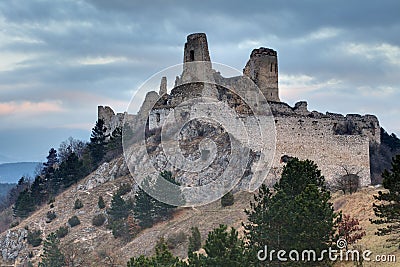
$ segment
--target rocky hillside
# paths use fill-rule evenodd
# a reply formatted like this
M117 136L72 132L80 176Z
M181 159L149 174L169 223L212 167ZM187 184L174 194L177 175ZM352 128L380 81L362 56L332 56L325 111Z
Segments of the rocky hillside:
M102 164L98 169L76 184L56 197L55 202L43 206L17 226L5 232L0 235L0 264L14 264L22 267L24 262L30 261L36 265L42 252L42 246L34 247L26 243L28 231L41 230L43 240L49 233L57 231L61 227L68 226L69 231L67 235L61 239L61 246L65 255L80 266L125 266L130 257L141 255L151 255L158 240L163 237L167 242L175 255L184 258L186 254L188 242L187 237L190 233L190 228L196 225L199 229L204 242L209 231L221 224L225 224L241 230L241 222L246 221L244 209L249 207L249 203L252 199L252 194L247 192L239 191L235 194L235 202L233 206L222 208L219 201L195 208L179 208L171 220L163 222L143 231L131 241L127 243L113 237L111 230L107 229L105 225L97 227L92 225L92 220L95 215L103 213L110 206L111 198L121 184L130 183L132 190L124 198L132 197L137 187L128 170L123 157L118 157L110 162ZM393 254L400 257L399 251L395 248L386 246L385 241L388 237L378 237L374 234L377 229L377 225L371 225L368 219L374 216L372 208L373 196L379 189L371 187L362 190L352 195L343 195L337 192L333 196L334 207L359 219L361 226L366 230L366 235L359 243L363 249L368 249L377 254ZM74 227L68 225L68 219L76 215L82 223ZM105 199L106 209L100 209L97 203L100 195ZM79 199L83 202L83 207L79 209L74 209L74 202ZM55 219L50 222L46 216L49 211L53 211L56 215ZM351 264L337 263L338 266L351 266ZM138 150L134 153L142 154L147 152ZM364 266L377 266L372 263L368 263ZM187 147L188 151L196 150L195 148ZM396 266L385 263L381 266Z

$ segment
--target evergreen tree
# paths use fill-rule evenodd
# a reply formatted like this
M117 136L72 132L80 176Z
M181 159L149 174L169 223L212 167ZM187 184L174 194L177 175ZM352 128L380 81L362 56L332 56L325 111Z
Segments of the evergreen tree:
M99 196L98 201L98 206L100 209L104 209L106 206L106 205L102 196Z
M96 123L92 131L90 139L90 145L89 145L93 162L96 166L100 163L103 158L105 154L105 148L107 136L106 133L107 129L104 124L104 121L100 118Z
M283 171L281 180L274 186L275 194L273 194L263 185L251 204L251 209L246 211L250 223L245 225L245 229L249 240L249 249L253 255L249 258L257 259L254 253L264 248L265 244L271 250L283 250L288 251L295 250L299 251L312 250L316 251L317 256L323 250L330 247L335 238L336 225L338 214L334 213L332 205L330 202L330 192L325 188L324 179L317 167L312 161L307 160L303 161L294 158L289 160ZM327 262L308 262L306 263L297 263L301 266L326 266ZM270 266L286 264L282 262L270 262ZM295 264L292 262L287 264Z
M59 240L56 235L55 233L50 233L44 242L43 249L43 253L41 257L41 262L39 263L39 267L61 267L65 266L65 258L63 254L61 252L59 248Z
M37 176L33 182L30 189L31 195L35 205L40 205L44 202L45 202L47 198L46 183L43 177L41 176Z
M22 218L25 218L29 216L29 214L35 210L35 202L31 195L30 190L26 189L19 194L17 199L13 208L14 216Z
M129 230L129 226L127 222L127 218L129 215L130 209L129 211L129 206L121 196L120 194L114 194L111 203L111 207L107 212L109 216L109 222L108 226L112 231L114 237L122 237L125 241L129 241L130 237Z
M183 205L185 202L182 194L179 188L168 189L162 184L166 181L175 185L179 186L180 184L176 182L170 171L162 171L159 176L151 190L152 191L154 190L155 194L159 195L166 198L174 198L173 202L180 204L178 205ZM171 218L176 206L171 205L155 199L154 203L156 219L159 220L167 220Z
M65 187L63 188L67 188L69 187L78 181L82 178L87 174L82 169L83 163L79 159L77 155L73 152L72 151L60 165L59 169L57 170L55 174L55 178L57 181L58 188L61 184Z
M191 230L191 236L189 237L188 254L189 255L190 255L194 252L199 250L201 247L201 236L198 227L192 227Z
M134 217L139 220L139 223L138 223L141 228L147 228L151 227L154 223L155 219L154 216L155 206L155 202L156 200L149 195L141 188L139 188L135 196L135 204L133 208L134 216ZM142 182L142 186L148 186L148 179L146 179Z
M42 171L44 175L48 174L51 175L53 174L57 163L58 163L58 159L57 152L54 148L51 148L47 157L47 162L43 163L43 167Z
M193 254L189 257L189 266L226 266L239 267L254 266L249 263L246 256L245 249L244 241L238 237L238 233L233 227L229 232L226 225L221 225L209 233L204 248L208 256Z
M135 216L139 221L139 225L143 228L147 228L152 226L156 222L165 220L170 219L176 207L160 201L152 197L145 192L147 191L151 193L151 195L155 194L160 196L171 197L177 198L174 201L181 204L184 204L184 199L180 190L178 189L166 190L164 184L163 180L167 181L174 184L179 185L174 179L171 172L167 171L162 171L154 184L155 185L150 184L149 179L144 179L135 197L135 204L133 209Z
M389 191L385 192L379 191L377 196L373 197L381 203L377 204L373 204L375 215L380 219L371 220L372 223L382 225L387 225L383 228L379 228L376 234L381 236L386 235L391 235L393 236L387 240L393 243L400 247L399 237L400 233L400 155L397 155L392 162L392 168L390 172L386 170L382 173L383 181L383 187Z
M127 267L152 267L156 266L175 267L183 267L188 265L177 257L173 256L171 252L169 251L167 246L164 241L156 245L156 252L154 256L150 257L140 256L137 258L131 258L127 264Z
M114 194L111 201L111 206L107 213L109 214L111 220L117 221L122 219L126 219L128 217L129 213L129 211L126 203L124 199L118 194Z

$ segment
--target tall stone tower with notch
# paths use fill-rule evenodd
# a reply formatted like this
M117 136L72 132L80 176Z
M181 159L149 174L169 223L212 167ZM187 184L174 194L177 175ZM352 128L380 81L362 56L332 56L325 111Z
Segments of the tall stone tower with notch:
M180 83L202 81L213 81L212 66L209 53L207 38L205 33L194 33L187 36L187 41L184 47L184 57L183 61L184 65Z
M279 96L278 83L278 67L277 52L273 49L261 47L252 51L250 58L245 67L242 73L247 76L253 80L257 85L263 94L265 98L269 101L276 102L280 102Z

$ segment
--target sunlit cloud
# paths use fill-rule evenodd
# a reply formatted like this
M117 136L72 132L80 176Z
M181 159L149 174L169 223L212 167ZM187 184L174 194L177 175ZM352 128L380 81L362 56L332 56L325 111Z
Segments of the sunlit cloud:
M0 103L0 116L15 115L29 115L27 116L34 115L43 114L49 112L63 112L64 110L59 102L31 102L27 101L19 102L12 101L10 102L6 102Z
M353 55L360 56L369 60L379 60L383 59L389 63L400 67L400 47L386 43L376 44L352 43L344 45L343 50L347 53Z
M100 65L114 63L119 62L123 62L129 60L125 57L113 57L109 56L111 57L97 57L91 58L89 57L84 59L78 60L78 64L79 63L83 65Z
M293 100L297 99L298 100L303 98L312 92L320 90L324 88L334 88L340 85L342 81L335 79L331 79L324 81L319 80L315 77L307 75L302 74L298 75L293 75L281 74L279 80L279 86L281 94L281 97L283 100L288 99Z

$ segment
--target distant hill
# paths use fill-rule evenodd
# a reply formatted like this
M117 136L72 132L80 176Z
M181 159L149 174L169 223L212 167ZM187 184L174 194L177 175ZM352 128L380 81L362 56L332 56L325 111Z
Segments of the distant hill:
M16 163L6 163L0 164L0 183L17 183L20 178L25 175L28 175L32 177L36 168L36 166L40 163L38 162L18 162Z
M5 197L8 193L10 189L11 190L15 185L16 184L6 183L0 183L0 202L4 196Z

